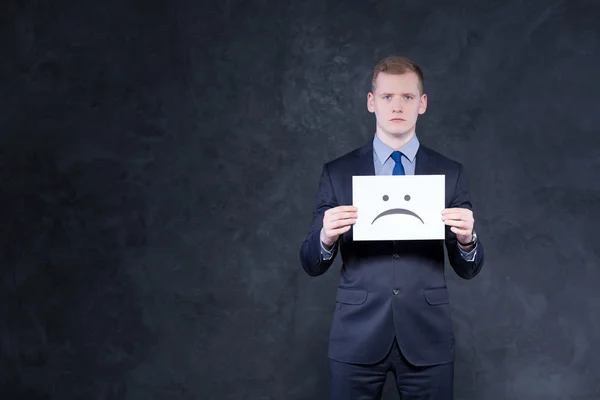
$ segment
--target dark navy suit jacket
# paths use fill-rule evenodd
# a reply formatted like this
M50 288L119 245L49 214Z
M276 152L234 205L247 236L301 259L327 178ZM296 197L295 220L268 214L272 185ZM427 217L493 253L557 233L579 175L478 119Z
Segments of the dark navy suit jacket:
M376 363L386 356L395 337L403 354L411 364L421 366L446 363L454 361L454 338L450 312L449 297L444 274L444 243L447 250L450 265L461 278L470 279L476 276L483 266L484 250L479 237L474 261L466 261L460 254L454 233L446 226L445 240L393 241L353 241L351 229L339 238L334 248L334 257L325 261L321 254L320 234L324 211L335 206L352 204L352 175L375 175L373 159L373 144L371 140L367 145L325 164L323 168L311 228L300 249L300 258L303 269L311 276L317 276L327 271L339 252L342 259L342 265L329 341L329 357L342 362L366 364ZM415 175L445 174L445 208L458 207L472 209L468 188L462 165L421 144L416 157Z

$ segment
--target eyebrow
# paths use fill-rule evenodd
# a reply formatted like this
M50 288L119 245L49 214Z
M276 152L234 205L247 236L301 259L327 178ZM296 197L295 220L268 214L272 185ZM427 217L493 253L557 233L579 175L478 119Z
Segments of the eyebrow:
M409 95L415 97L417 97L417 95L413 93L407 92L409 93L402 93L399 95L404 96ZM381 96L394 95L393 93L382 93Z

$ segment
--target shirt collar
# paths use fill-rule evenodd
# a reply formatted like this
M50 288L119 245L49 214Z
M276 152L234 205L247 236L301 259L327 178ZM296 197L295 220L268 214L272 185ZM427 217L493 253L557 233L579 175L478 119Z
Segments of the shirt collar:
M394 150L390 147L384 143L374 134L373 144L373 148L381 164L384 164L385 162L391 155ZM413 163L417 153L420 143L415 132L411 139L403 146L399 149L406 158L412 163Z

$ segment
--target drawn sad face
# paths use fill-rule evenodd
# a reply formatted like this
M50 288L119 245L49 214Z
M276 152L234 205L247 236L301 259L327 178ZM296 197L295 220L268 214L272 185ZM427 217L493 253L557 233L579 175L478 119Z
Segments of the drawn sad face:
M445 192L443 175L407 175L403 176L353 176L353 203L358 209L358 218L353 228L353 240L401 240L434 239L444 238L444 224L441 218L441 212L444 207Z
M421 224L425 224L424 220L416 213L408 208L411 198L410 194L406 194L403 198L404 202L407 208L390 208L381 212L375 217L371 223L371 226L380 218L392 215L407 215L418 219ZM382 197L382 202L389 202L390 198L386 193ZM396 201L396 202L390 203L396 206L402 203Z

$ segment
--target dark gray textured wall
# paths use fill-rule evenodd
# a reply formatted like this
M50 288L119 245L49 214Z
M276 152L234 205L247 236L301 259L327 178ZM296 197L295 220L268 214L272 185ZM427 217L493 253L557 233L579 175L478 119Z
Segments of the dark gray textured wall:
M456 399L600 399L600 315L598 234L600 86L598 81L600 4L596 1L428 1L274 1L170 2L114 1L4 2L0 5L0 156L2 241L0 287L0 392L5 399L55 399L326 399L328 381L326 348L340 261L324 276L312 279L302 272L296 255L308 227L321 164L366 142L374 131L374 120L365 107L369 71L379 59L390 54L407 54L423 66L430 107L417 126L421 141L464 163L469 175L478 231L486 246L487 262L481 275L468 283L448 272L457 341ZM389 380L384 398L398 398Z

